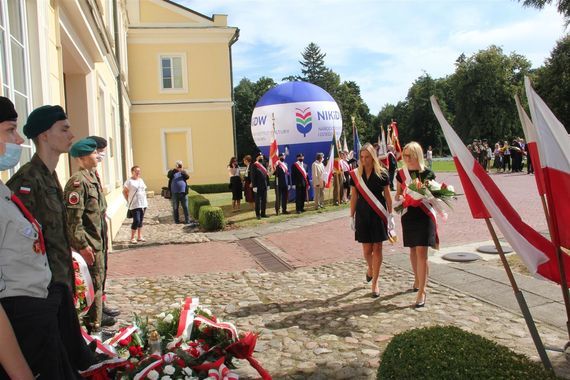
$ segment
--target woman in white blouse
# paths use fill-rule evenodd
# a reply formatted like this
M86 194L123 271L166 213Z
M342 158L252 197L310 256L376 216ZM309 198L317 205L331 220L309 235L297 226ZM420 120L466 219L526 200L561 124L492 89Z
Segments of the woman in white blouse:
M138 242L145 242L146 240L142 235L143 218L148 204L146 193L146 185L141 177L141 170L139 166L133 166L131 169L132 177L127 180L124 185L123 194L129 205L129 210L131 210L133 221L131 225L131 238L130 243L135 244ZM137 239L135 239L135 234L137 234Z
M232 211L237 213L240 209L240 205L242 197L242 193L243 189L240 174L240 169L236 157L232 157L228 165L228 172L230 180L229 188L231 189L232 193Z

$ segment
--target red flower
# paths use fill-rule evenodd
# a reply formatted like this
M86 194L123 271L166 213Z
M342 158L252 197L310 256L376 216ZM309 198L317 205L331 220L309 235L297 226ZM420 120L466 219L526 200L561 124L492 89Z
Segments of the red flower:
M132 337L130 336L126 337L125 339L119 340L119 344L123 346L127 346L131 343L132 339Z
M75 261L73 261L73 267L75 271L78 271L79 269L79 264Z
M143 351L141 347L139 346L130 346L129 348L129 352L131 356L135 357L139 357L143 355Z

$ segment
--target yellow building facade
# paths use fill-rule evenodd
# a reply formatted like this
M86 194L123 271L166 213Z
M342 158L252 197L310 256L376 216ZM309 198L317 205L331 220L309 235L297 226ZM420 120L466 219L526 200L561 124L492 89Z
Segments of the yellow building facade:
M131 165L141 165L149 190L159 190L165 183L166 170L177 160L183 160L190 172L192 183L212 183L228 181L225 167L234 150L234 133L232 111L231 46L237 38L238 30L227 26L227 16L215 15L210 18L166 0L0 0L0 93L13 101L19 114L18 125L21 133L28 114L37 107L48 104L60 104L66 110L76 140L92 135L104 137L108 140L107 156L98 169L108 204L107 216L113 237L125 219L127 205L122 195L123 182L130 176ZM74 160L62 154L56 170L63 186L76 167ZM20 166L29 161L35 150L32 142L26 140ZM5 182L17 168L0 173L0 177Z
M226 167L235 148L232 89L231 47L238 37L238 28L227 26L227 15L206 16L169 1L161 0L129 0L126 5L129 17L128 40L128 57L129 93L132 105L130 116L133 146L133 162L141 167L144 180L151 189L157 191L167 184L166 174L177 160L182 160L190 175L190 185L228 182Z

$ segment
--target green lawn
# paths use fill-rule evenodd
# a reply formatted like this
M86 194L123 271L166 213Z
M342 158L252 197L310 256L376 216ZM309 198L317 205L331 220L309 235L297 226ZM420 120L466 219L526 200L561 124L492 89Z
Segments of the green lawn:
M444 160L432 161L432 169L435 173L442 172L456 172L456 168L454 163L452 159L447 159L449 160ZM398 166L401 167L403 166L403 161L399 161Z

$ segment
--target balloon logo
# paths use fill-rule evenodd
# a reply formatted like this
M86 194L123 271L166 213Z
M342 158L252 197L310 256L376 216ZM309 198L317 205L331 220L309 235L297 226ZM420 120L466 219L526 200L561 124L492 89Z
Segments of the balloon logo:
M303 137L306 137L306 134L310 132L312 128L312 115L309 107L305 108L306 109L295 108L296 114L296 126L298 131L303 134Z

